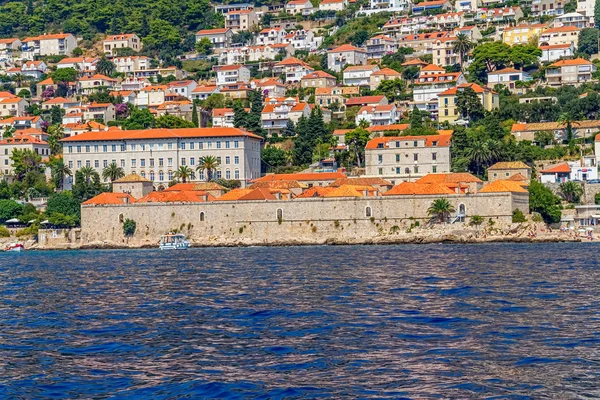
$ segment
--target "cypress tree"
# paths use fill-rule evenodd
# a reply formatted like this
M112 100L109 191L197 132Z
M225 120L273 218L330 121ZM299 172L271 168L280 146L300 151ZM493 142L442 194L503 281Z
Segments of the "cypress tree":
M195 127L199 127L199 121L197 107L196 103L194 101L193 105L192 116L192 123L193 123Z

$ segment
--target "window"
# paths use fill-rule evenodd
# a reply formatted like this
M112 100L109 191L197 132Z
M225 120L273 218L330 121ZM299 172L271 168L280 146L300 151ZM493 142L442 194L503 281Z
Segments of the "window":
M103 145L103 151L104 153L108 152L108 145Z
M122 159L120 161L120 166L121 168L125 168L125 161L126 160Z
M170 150L172 150L173 147L173 143L168 143L167 148Z
M164 148L164 144L163 143L159 143L158 145L158 149L161 150L165 149Z
M180 148L181 150L185 150L186 148L185 142L181 142L180 144Z
M234 156L234 164L238 165L239 163L239 156Z
M400 162L400 158L401 158L400 154L396 154L396 162Z
M190 165L193 166L195 165L195 161L194 157L190 157Z
M205 221L205 214L204 212L200 212L200 220L201 222Z
M145 171L141 171L140 176L144 178L146 177Z
M367 206L365 209L365 216L367 217L371 217L372 215L372 210L370 206Z
M136 150L136 146L135 144L131 144L130 147L131 151L135 151Z
M150 158L149 161L149 167L153 167L155 166L154 159L155 158Z
M230 156L226 156L225 159L225 164L230 164Z
M141 144L140 146L142 151L145 151L145 147L146 148L145 144Z
M90 146L88 145L86 145L85 148L86 153L89 153L90 151Z
M81 146L77 146L77 153L81 153L81 148L82 150Z
M103 160L103 168L109 167L108 166L108 160Z
M383 175L383 168L379 168L378 170L378 174L381 175Z
M164 181L164 173L163 171L159 171L159 181Z
M230 141L225 141L225 148L229 149L230 147Z
M405 169L405 174L408 174L406 175L410 174L410 170L407 166Z
M86 160L85 163L86 167L91 167L91 162L90 160Z
M435 161L437 160L437 153L432 153L432 160Z
M415 172L413 173L418 173L418 166L414 166L413 171Z
M163 167L164 165L164 160L163 158L159 158L158 161L158 163L159 167Z
M221 157L217 157L217 161L219 165L220 164L222 163L222 158Z
M94 166L95 168L99 168L99 160L95 160L94 162Z
M72 169L73 167L73 161L69 161L68 164L69 168ZM5 162L6 164L8 160L5 160Z
M173 180L173 173L172 171L168 171L168 179L169 181Z
M238 180L240 177L239 169L235 169L234 174L234 179Z
M201 149L203 149L203 142L199 142L198 144L198 148Z
M413 154L414 161L418 161L418 154L416 153Z
M437 173L437 166L432 166L432 173Z
M217 179L221 179L222 177L222 173L219 169L216 173Z
M116 145L112 145L111 147L111 151L114 152L118 151L117 150L117 146Z
M186 165L186 158L181 158L181 165L184 166Z
M143 168L145 168L146 165L145 160L146 159L140 159L140 166Z
M396 174L400 174L401 173L401 169L400 167L396 167L395 170Z
M96 154L99 150L99 146L98 145L94 145L94 152L96 152Z
M167 161L167 165L170 167L174 166L173 165L173 160L172 158L168 158Z
M378 162L380 165L383 161L383 157L382 155L378 155Z
M153 181L155 180L155 175L154 171L150 171L150 180Z
M132 159L131 162L131 166L132 168L136 168L136 159Z
M189 145L190 146L190 150L194 150L195 146L195 143L194 142L190 142Z
M234 141L234 148L239 148L239 141Z
M126 151L126 146L125 144L121 144L121 151L124 152Z
M413 147L418 147L418 142L416 141L413 142Z
M72 153L73 149L73 148L72 146L68 146L68 153ZM9 154L6 152L8 151L6 148L5 153L5 154Z
M82 164L81 160L78 160L77 163L77 168L80 169L82 165Z

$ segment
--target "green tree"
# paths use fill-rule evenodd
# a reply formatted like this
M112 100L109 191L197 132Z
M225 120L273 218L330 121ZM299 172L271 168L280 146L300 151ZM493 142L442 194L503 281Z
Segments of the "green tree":
M352 35L351 40L352 44L356 46L361 46L368 40L370 36L368 31L364 30L358 30Z
M52 106L50 110L50 120L52 125L58 125L62 124L62 119L65 113L64 109L58 106Z
M485 110L483 106L479 97L472 87L467 87L463 89L458 91L456 95L456 106L462 117L466 119L467 117L471 122L475 122L481 119L485 116Z
M81 203L96 196L104 191L104 189L101 183L99 174L91 167L84 167L75 172L75 182L72 188L72 192L75 199Z
M155 119L154 123L154 127L157 128L173 129L180 128L193 128L198 127L192 122L172 115L166 114Z
M107 76L111 76L116 70L116 65L105 57L103 57L97 62L96 67L96 72L103 75Z
M579 125L572 113L568 112L561 113L557 121L559 124L566 127L566 140L570 142L574 137L573 130L573 125Z
M59 157L55 158L52 158L50 162L51 174L52 180L55 186L58 190L62 190L63 188L64 179L68 176L72 176L72 172L68 166L64 162L63 157Z
M560 194L563 198L563 199L569 203L579 203L580 199L583 194L583 190L580 184L572 181L568 181L560 184L559 189Z
M234 127L239 128L245 127L247 124L248 115L250 115L245 110L240 101L236 101L233 105L233 109L234 115L233 123Z
M116 163L111 163L103 169L102 174L102 178L105 180L110 180L111 183L118 179L119 179L125 176L125 173L123 169L124 168L118 167Z
M232 35L232 43L235 44L239 44L246 45L250 43L251 43L254 38L254 36L251 32L247 31L240 31Z
M483 222L483 217L482 217L478 215L473 215L470 219L469 225L479 227Z
M195 47L196 52L200 54L205 55L211 54L213 47L213 43L207 38L202 38L200 41L196 42Z
M294 122L290 119L288 119L285 130L284 129L283 135L286 137L293 137L295 134L295 127Z
M595 27L600 29L600 0L596 0L595 3L594 13L594 17Z
M349 147L350 151L353 152L358 167L361 167L363 164L365 148L367 143L370 139L370 132L362 128L358 128L345 134L345 142Z
M84 54L83 50L79 47L77 47L72 50L72 56L77 57L79 57L83 55Z
M73 68L59 68L52 74L52 78L54 82L58 84L58 83L63 82L61 83L75 82L79 79L79 75L78 71Z
M125 237L131 237L135 234L136 228L136 222L133 220L128 218L124 220L123 227L123 233Z
M560 222L561 216L560 204L561 202L559 197L553 194L551 190L542 184L534 180L531 180L529 188L529 198L530 208L532 212L538 212L547 224L556 223Z
M20 180L28 173L34 171L39 172L41 167L41 156L34 151L29 149L14 149L11 154L10 158L12 162L15 177Z
M599 30L595 28L584 28L579 32L578 41L578 45L577 50L590 56L598 53Z
M503 68L510 63L510 46L502 42L491 42L481 44L474 48L471 65L469 67L469 71L471 76L483 82L487 81L487 73L495 71Z
M411 67L408 67L402 71L402 77L404 80L413 82L419 77L420 73L420 71L418 67L414 66L409 66Z
M175 175L175 178L180 180L184 183L188 182L188 181L191 177L193 173L193 171L190 167L186 166L180 166L176 171L174 177Z
M450 216L456 210L447 199L438 199L434 200L430 206L427 211L428 215L437 218L438 223L442 223L448 220Z
M80 217L80 202L75 198L71 192L67 191L52 194L48 199L46 211L46 215L51 216L55 214L58 214L70 216Z
M515 209L512 214L512 222L515 223L522 223L527 221L526 217L520 209Z
M11 219L20 217L19 216L22 214L24 206L19 203L13 200L0 200L0 222L4 222Z
M217 108L224 108L225 106L225 99L223 94L219 93L214 93L216 94L212 94L205 99L202 103L202 105L205 109L210 110Z
M454 41L453 46L453 51L457 54L459 54L461 71L464 64L466 55L472 50L474 46L472 42L469 38L465 33L459 33Z
M471 166L473 167L477 174L481 176L483 169L489 166L490 164L498 159L499 155L498 143L491 139L483 140L485 139L480 139L472 143L470 147L466 149L466 156Z
M155 121L154 117L150 111L146 109L133 108L130 115L129 119L123 121L121 125L122 129L127 130L137 130L153 128L155 125Z
M193 104L192 115L192 119L191 121L194 126L195 127L199 127L199 120L197 106L195 102Z
M48 139L47 141L50 148L51 155L57 155L62 154L62 145L60 140L64 138L64 129L59 125L50 125L47 131L48 135Z
M538 48L537 44L522 44L516 45L511 47L509 54L510 60L514 67L521 70L524 66L537 65L539 58L542 54L542 51Z
M417 108L416 104L412 109L410 116L410 127L413 129L417 129L422 127L423 125L422 119L423 117L421 111Z
M217 157L213 156L204 156L199 160L199 164L197 167L197 171L202 172L207 170L207 176L206 174L207 181L211 181L213 177L213 171L219 167L220 163Z
M266 146L261 153L262 166L263 172L269 172L279 167L285 166L287 163L287 156L285 151L279 148L272 146Z

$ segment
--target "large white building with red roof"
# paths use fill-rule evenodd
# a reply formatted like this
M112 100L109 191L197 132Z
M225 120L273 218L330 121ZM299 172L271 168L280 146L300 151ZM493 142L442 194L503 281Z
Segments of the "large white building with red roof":
M100 175L104 168L113 163L124 169L126 174L137 174L153 182L156 188L166 188L180 166L186 166L195 171L192 180L205 180L206 171L196 170L201 158L207 156L216 156L220 164L214 172L214 178L234 179L240 180L243 185L253 179L260 177L261 164L260 159L261 137L236 128L188 128L184 129L154 129L125 131L116 129L98 132L86 132L62 140L64 162L74 172L85 166L93 167ZM67 189L72 182L66 182Z
M356 66L348 66L343 72L343 84L347 86L370 86L370 78L372 74L380 70L379 66L375 65L360 65Z
M312 4L310 0L289 0L285 6L285 10L288 14L295 15L300 14L298 15L306 16L311 14L315 12L315 9Z
M261 120L262 128L270 132L282 132L286 127L289 120L296 124L302 116L307 117L309 116L311 110L309 104L304 102L300 102L297 98L268 98L261 113Z
M355 118L355 122L358 127L363 121L373 126L382 126L395 124L398 120L399 116L398 110L394 104L387 105L363 106L358 112Z
M322 11L332 11L336 12L339 11L343 11L347 6L348 8L348 0L322 0L319 4L319 10Z

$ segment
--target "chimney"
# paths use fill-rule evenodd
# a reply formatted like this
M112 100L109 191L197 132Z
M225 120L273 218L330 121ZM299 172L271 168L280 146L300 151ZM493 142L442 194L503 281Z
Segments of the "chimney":
M455 190L456 194L461 194L461 192L460 187L461 189L460 183L459 183L456 188Z
M274 197L275 196L277 200L281 200L281 192L278 191L274 193Z

